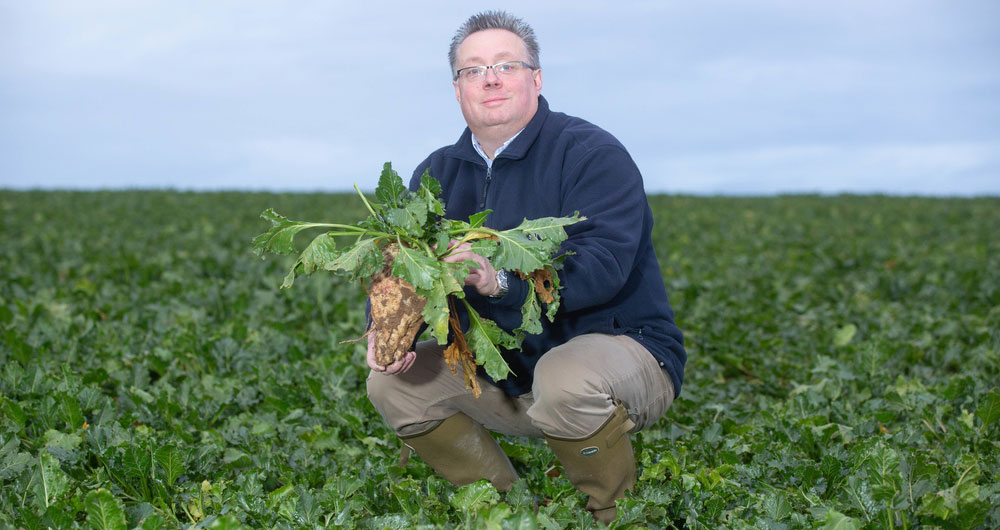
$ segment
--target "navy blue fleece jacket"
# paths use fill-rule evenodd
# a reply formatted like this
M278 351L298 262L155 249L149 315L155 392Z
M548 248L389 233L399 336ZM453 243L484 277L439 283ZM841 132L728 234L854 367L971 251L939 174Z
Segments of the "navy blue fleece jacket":
M482 210L493 209L484 225L501 231L519 225L523 220L549 216L570 216L579 211L587 220L567 227L568 238L561 249L572 252L560 272L562 304L553 323L543 318L543 333L525 336L521 351L506 351L503 356L515 374L494 383L512 397L530 391L534 366L545 351L585 333L626 334L643 344L669 374L679 395L686 358L682 333L675 324L651 238L653 221L639 170L622 144L609 133L582 119L551 111L541 95L537 112L523 131L495 158L491 170L475 150L468 127L456 144L438 149L416 168L409 189L419 189L420 175L429 167L431 176L441 182L447 218L463 220ZM509 292L499 300L485 297L466 287L466 296L475 309L509 331L520 325L520 309L530 284L513 276ZM467 316L462 315L463 326L468 327Z

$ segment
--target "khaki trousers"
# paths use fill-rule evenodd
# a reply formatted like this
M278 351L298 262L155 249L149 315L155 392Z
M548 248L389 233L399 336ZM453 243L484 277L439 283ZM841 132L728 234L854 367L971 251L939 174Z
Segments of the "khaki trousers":
M651 426L661 417L673 401L674 391L671 379L647 350L631 337L590 334L577 337L545 353L536 366L531 393L511 398L480 377L481 396L476 398L466 389L462 375L452 375L443 358L443 347L432 341L418 342L416 349L417 357L412 367L404 374L388 375L372 371L368 376L367 385L370 400L389 426L400 436L411 436L428 431L458 412L462 412L492 431L513 435L536 437L549 436L574 439L588 437L597 431L613 413L616 400L622 402L635 426L632 432Z

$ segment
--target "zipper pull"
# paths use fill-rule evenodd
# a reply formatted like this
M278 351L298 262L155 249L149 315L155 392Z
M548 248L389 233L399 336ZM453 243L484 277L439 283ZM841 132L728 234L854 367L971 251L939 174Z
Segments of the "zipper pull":
M483 194L482 199L479 206L479 211L485 210L488 192L492 177L492 168L490 165L487 169Z

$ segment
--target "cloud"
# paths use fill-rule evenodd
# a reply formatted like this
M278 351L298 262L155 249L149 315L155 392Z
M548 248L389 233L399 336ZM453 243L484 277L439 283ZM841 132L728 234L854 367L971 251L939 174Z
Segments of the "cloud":
M352 182L369 180L387 159L404 175L436 147L453 142L464 127L446 69L445 51L452 32L477 7L445 0L421 3L240 0L203 2L101 0L86 2L57 1L5 3L0 14L0 186L170 186L199 189L242 188L349 190ZM984 0L958 4L901 1L796 2L792 1L677 3L647 0L613 5L597 0L583 0L568 11L562 3L515 0L505 6L534 25L541 41L546 96L554 109L586 118L616 134L640 163L651 189L746 193L811 189L873 190L876 182L890 191L960 193L990 188L998 194L1000 162L982 149L994 149L1000 130L1000 72L993 51L1000 47L1000 4Z
M686 193L709 194L731 193L744 194L801 193L866 193L960 195L997 194L997 169L1000 165L1000 140L984 142L896 144L876 145L816 145L778 146L744 150L684 154L638 161L644 173L647 189Z

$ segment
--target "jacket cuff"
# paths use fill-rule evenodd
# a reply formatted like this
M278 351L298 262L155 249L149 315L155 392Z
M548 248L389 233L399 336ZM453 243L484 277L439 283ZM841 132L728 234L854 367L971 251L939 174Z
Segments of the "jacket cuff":
M529 286L529 282L520 278L517 274L513 273L508 275L508 291L504 296L496 298L490 297L486 297L490 304L509 308L520 307L526 298Z

